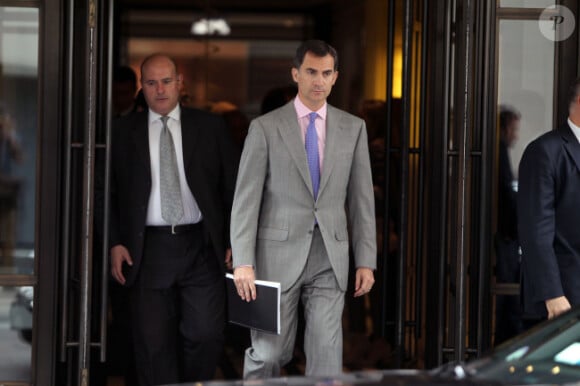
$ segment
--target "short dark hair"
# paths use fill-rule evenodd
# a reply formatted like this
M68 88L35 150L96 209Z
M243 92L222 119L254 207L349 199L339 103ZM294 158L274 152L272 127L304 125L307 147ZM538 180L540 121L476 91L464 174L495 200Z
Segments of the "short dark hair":
M505 130L509 125L512 121L521 119L521 114L515 107L507 105L500 105L499 122L500 130Z
M580 78L577 78L569 88L568 93L568 98L569 106L572 104L580 93Z
M330 54L334 60L334 71L338 71L338 55L336 50L332 46L325 42L321 40L308 40L304 42L297 48L295 56L293 60L293 66L298 69L302 64L307 51L319 57L323 57Z

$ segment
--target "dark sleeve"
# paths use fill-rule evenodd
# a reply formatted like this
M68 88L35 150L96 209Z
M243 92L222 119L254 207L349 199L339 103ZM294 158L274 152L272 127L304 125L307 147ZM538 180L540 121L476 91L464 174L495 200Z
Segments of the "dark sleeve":
M517 198L518 218L518 230L519 238L522 249L522 267L524 278L526 300L530 302L538 302L564 295L557 260L553 246L556 231L555 216L555 204L557 169L555 160L561 148L555 149L556 145L548 143L540 138L529 145L525 150L520 163L519 172L519 186Z
M121 140L122 120L118 119L113 122L111 133L110 166L109 195L110 199L109 206L109 248L120 244L121 240L119 232L119 208L118 185L118 171L121 161L119 158L119 150Z

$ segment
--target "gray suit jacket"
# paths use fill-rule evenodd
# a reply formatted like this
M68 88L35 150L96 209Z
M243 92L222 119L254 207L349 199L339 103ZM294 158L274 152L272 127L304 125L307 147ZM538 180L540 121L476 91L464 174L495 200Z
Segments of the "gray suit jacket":
M284 106L252 121L244 147L238 174L231 220L231 237L234 266L245 265L254 265L257 279L279 281L284 291L291 287L299 277L306 263L316 220L319 226L330 261L341 289L346 291L349 265L349 238L357 267L376 268L376 233L374 211L374 197L365 124L361 119L328 105L327 114L327 132L318 198L314 201L306 154L294 105L292 101Z

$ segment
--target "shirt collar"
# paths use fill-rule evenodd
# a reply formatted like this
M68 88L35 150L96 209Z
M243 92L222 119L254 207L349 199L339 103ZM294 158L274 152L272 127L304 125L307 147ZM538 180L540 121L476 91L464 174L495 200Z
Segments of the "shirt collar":
M309 108L304 105L298 96L297 95L294 99L294 104L298 117L301 118L308 116L310 112L312 112ZM318 115L320 117L324 120L326 119L327 107L327 102L325 102L321 108L319 110L315 111Z
M168 116L172 119L179 121L180 119L180 106L178 103L175 108L168 114L166 115ZM148 117L149 121L149 123L153 122L161 117L161 115L149 109Z
M568 124L576 138L580 143L580 127L576 125L568 118Z

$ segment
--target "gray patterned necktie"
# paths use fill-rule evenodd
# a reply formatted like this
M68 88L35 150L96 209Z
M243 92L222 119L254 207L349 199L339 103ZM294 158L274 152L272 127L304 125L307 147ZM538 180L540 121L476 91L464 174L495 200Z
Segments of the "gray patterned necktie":
M161 210L162 218L170 224L175 225L180 221L184 214L176 156L175 148L172 136L167 125L168 116L162 116L161 119L163 126L160 137L160 184Z

